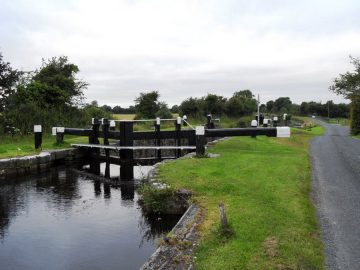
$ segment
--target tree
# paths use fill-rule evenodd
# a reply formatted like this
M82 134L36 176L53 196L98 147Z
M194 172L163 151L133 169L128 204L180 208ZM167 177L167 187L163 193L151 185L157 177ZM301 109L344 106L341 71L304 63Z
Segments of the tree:
M182 102L179 107L181 114L184 115L190 116L196 118L200 117L204 114L203 111L203 99L201 99L190 97Z
M205 114L212 114L220 116L221 115L225 112L226 108L226 102L227 102L226 98L223 97L215 94L208 94L204 99L204 110Z
M22 96L22 100L35 103L42 107L60 107L77 105L83 100L83 91L89 84L81 80L76 79L75 75L79 72L79 68L74 64L68 62L68 59L65 55L60 57L53 57L47 61L43 60L42 68L36 71L29 84L23 85L18 88L18 94Z
M43 125L44 130L50 130L51 126L62 125L78 126L84 124L90 120L85 112L80 110L78 106L83 97L83 91L88 85L86 82L76 79L75 75L80 70L75 64L69 63L67 57L64 56L60 57L54 57L47 61L43 61L42 67L34 72L29 74L29 78L22 78L22 81L17 85L17 89L8 98L8 103L4 112L5 120L7 124L20 128L21 132L24 133L31 131L34 124L39 124Z
M232 97L228 100L227 105L227 115L237 117L251 114L255 111L257 107L257 103L254 97L254 96L250 90L242 90L235 92Z
M22 72L19 71L11 67L9 62L5 62L4 63L2 54L0 52L0 113L3 112L8 102L8 100L9 96L15 92L15 86L19 79L22 73Z
M334 79L334 85L330 86L330 90L338 94L342 95L346 98L351 100L351 106L350 113L351 123L350 127L351 129L351 133L355 135L360 134L360 59L357 59L350 56L350 62L354 65L355 69L354 72L349 72L349 71L344 74L339 74L339 77Z
M279 97L279 98L275 100L274 104L274 108L275 112L282 113L289 113L290 111L292 102L291 101L289 97Z
M155 118L156 114L160 108L158 99L160 95L157 91L151 91L153 92L145 93L140 93L140 96L135 99L136 117L137 119L144 118Z
M159 104L159 108L155 115L157 117L164 118L162 119L167 119L172 118L172 114L170 110L165 102L160 102Z

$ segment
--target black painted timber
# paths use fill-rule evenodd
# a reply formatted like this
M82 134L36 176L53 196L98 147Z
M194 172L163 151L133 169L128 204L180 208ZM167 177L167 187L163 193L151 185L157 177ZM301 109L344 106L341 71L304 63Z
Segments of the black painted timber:
M220 137L241 136L250 136L255 135L259 136L260 135L264 135L270 137L276 137L277 135L277 129L275 128L225 128L223 129L209 129L205 130L205 136L208 137Z

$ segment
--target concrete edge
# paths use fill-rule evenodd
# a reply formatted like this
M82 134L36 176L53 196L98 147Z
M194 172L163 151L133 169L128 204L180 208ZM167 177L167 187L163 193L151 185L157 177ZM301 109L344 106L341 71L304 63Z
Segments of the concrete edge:
M39 154L35 155L16 157L0 159L0 179L5 178L11 176L20 176L25 175L31 173L36 173L44 171L50 168L52 164L61 161L72 160L84 157L84 152L76 149L70 148L65 149L51 150L40 152Z
M193 253L198 244L199 237L197 228L203 219L201 208L197 204L192 204L187 210L171 231L168 237L165 237L161 244L158 248L148 260L140 269L143 270L157 269L162 270L167 270L194 269L193 263L194 259Z

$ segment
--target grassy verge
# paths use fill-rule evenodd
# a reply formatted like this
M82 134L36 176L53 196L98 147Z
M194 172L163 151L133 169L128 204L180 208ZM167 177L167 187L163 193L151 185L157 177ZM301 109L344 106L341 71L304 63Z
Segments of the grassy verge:
M221 157L209 159L203 158L184 159L165 164L160 167L160 179L176 188L183 187L193 190L195 194L195 198L206 211L205 221L201 226L201 242L196 253L196 269L324 269L323 247L319 237L319 232L313 207L309 197L310 187L310 165L308 151L308 146L310 138L323 132L322 127L317 127L309 131L294 128L291 139L283 139L260 137L254 139L246 137L233 138L220 143L211 149L211 153L218 153ZM222 237L220 233L218 204L224 201L230 225L235 234L229 238Z
M36 154L40 152L40 150L35 150L34 145L34 137L32 134L27 136L13 136L15 137L7 136L0 136L0 158L4 158L20 156L31 155ZM80 137L76 136L66 135L63 144L56 144L56 138L46 133L43 137L43 141L42 146L43 150L65 148L70 147L70 144L75 143L88 143L88 137Z
M349 126L350 124L350 120L345 118L331 118L327 120L328 123L333 124L338 124L344 126Z

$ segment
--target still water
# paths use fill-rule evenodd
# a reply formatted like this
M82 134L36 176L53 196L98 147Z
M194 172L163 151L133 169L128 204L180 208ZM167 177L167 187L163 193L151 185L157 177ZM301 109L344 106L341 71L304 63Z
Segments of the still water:
M111 185L67 167L55 167L50 172L39 175L5 180L0 180L0 270L22 270L31 269L37 270L84 269L138 269L156 249L158 239L174 226L179 217L144 217L137 202L138 195L133 181L120 185ZM115 177L119 170L115 165L111 165L111 176ZM135 177L140 177L146 168L135 170ZM106 165L102 164L102 172Z

